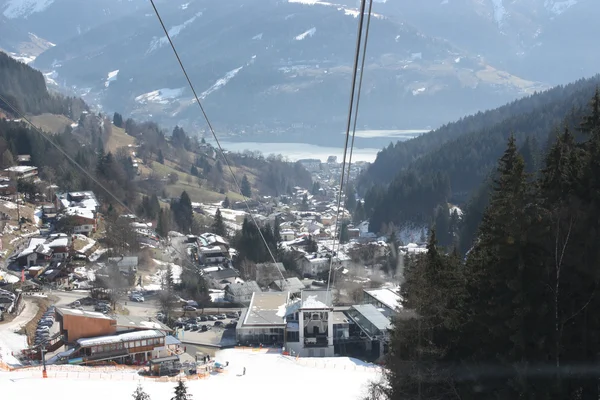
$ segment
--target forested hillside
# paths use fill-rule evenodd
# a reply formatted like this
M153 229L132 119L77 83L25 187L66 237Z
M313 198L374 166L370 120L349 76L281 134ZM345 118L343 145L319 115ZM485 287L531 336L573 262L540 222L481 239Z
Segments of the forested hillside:
M427 253L405 264L402 299L404 307L416 311L418 318L395 318L385 380L373 392L389 399L597 399L599 372L594 368L600 348L597 338L600 327L598 288L600 284L598 243L600 239L600 95L596 95L588 112L571 130L564 130L551 142L537 175L527 174L526 162L518 151L515 138L511 136L497 166L483 218L478 230L476 243L464 260L455 253L448 255L438 249L435 231L431 234ZM580 142L576 141L575 131L584 136Z
M518 101L498 109L467 118L408 142L400 142L382 151L375 162L359 180L363 188L367 187L369 182L376 182L365 194L365 207L371 223L370 229L376 232L381 230L383 225L392 223L398 226L414 222L429 225L433 220L436 206L448 202L464 205L492 170L495 160L501 155L507 139L512 133L515 137L515 142L526 159L530 170L536 168L540 153L546 149L548 143L562 126L575 124L588 109L587 104L600 80L600 76L584 80ZM390 181L391 171L400 169Z
M506 128L512 128L518 131L524 131L530 127L539 128L539 132L546 132L548 125L552 126L560 122L572 108L580 109L591 96L596 85L600 84L600 75L589 79L583 79L565 86L561 86L517 100L499 108L475 114L445 125L438 129L407 141L399 141L380 151L376 159L359 180L359 190L366 190L373 184L378 183L388 185L399 171L408 167L416 160L439 149L443 149L445 144L464 135L469 134L486 137L504 133L504 141L507 137ZM523 124L520 118L524 118L528 125ZM538 121L543 122L543 126L539 126ZM501 154L502 146L496 154ZM518 134L516 138L520 139L522 135Z
M77 120L83 111L88 109L84 102L78 98L66 97L56 94L50 94L47 90L44 78L41 72L37 71L25 64L15 60L4 53L0 51L0 94L21 112L31 114L51 113L64 115L70 118ZM12 113L12 109L0 99L0 109L8 113Z

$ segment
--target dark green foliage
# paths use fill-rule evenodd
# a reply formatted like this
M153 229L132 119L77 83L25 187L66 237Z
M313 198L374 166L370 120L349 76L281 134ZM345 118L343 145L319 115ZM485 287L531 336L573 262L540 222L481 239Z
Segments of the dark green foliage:
M123 119L122 115L116 112L115 112L113 116L113 124L118 127L121 128L123 128Z
M223 202L222 203L222 207L227 209L228 208L230 207L230 201L228 197L226 196Z
M162 152L163 151L159 149L158 151L157 158L157 162L161 163L159 164L164 164L164 157Z
M277 254L278 244L273 230L269 224L264 226L259 229L251 220L245 218L242 225L242 230L237 232L231 242L231 245L238 250L240 260L247 260L255 263L272 262L271 254ZM266 247L261 237L261 233L267 243L269 248Z
M34 114L51 113L64 115L76 121L83 111L89 110L85 103L80 99L51 94L47 91L45 81L41 72L33 69L27 65L13 59L3 52L0 51L0 94L22 113ZM0 108L10 114L13 114L12 108L0 100Z
M150 396L145 392L144 391L141 385L138 385L135 391L132 395L132 398L135 400L150 400Z
M156 231L159 236L165 238L167 237L168 233L171 229L171 212L167 209L161 209L158 215Z
M600 284L598 243L600 239L600 110L596 96L582 125L583 139L579 143L568 128L554 138L543 159L542 169L528 175L523 153L512 136L492 178L473 199L465 214L480 213L481 221L465 261L459 260L456 250L447 256L435 247L435 232L430 239L427 254L404 263L405 281L402 287L403 306L415 310L419 317L395 319L390 352L387 357L386 384L374 387L388 399L420 398L425 399L597 399L600 374L593 367L600 352L600 318L596 312L600 307L597 291Z
M513 133L518 147L525 160L526 173L539 169L540 157L546 150L550 132L566 123L577 124L586 113L588 101L600 80L600 75L591 79L583 80L524 98L497 109L477 114L447 125L435 131L404 142L399 142L381 151L376 160L360 177L357 184L361 193L365 193L365 209L368 217L372 217L372 230L377 231L383 224L392 222L399 227L407 223L429 224L434 217L436 207L446 201L453 204L464 205L494 168L494 162L501 156L508 137ZM424 190L432 189L426 200L437 199L433 204L421 203L419 194L409 201L409 207L418 207L411 209L406 207L407 192L404 187L412 188L411 179L419 181ZM437 185L435 176L442 174L448 185ZM595 119L593 105L590 121ZM576 139L581 140L581 134L576 133Z
M309 253L314 253L318 251L318 244L316 240L311 236L310 235L308 239L308 243L306 246L306 251Z
M347 222L343 222L340 229L339 241L341 244L348 243L349 239L348 224Z
M220 210L221 209L217 209L211 228L212 232L220 236L225 237L227 236L227 230Z
M300 210L303 211L307 211L309 208L308 197L306 193L303 196L302 201L300 206Z
M253 195L252 194L250 183L246 175L244 174L241 181L241 194L245 197L249 198Z
M314 196L319 195L319 191L321 187L320 186L319 182L315 181L313 184L311 191L311 194Z
M180 232L189 233L192 225L193 215L193 211L190 198L186 191L183 191L179 199L171 201L171 205L170 206L174 221L179 228Z
M347 184L346 188L346 192L345 201L344 205L347 210L351 211L355 210L356 206L356 195L354 187L352 183L351 182Z
M193 176L199 176L199 172L196 166L194 165L191 166L190 174Z
M192 397L191 394L187 394L187 387L184 381L183 380L179 380L176 387L175 388L175 396L170 399L173 400L188 400Z

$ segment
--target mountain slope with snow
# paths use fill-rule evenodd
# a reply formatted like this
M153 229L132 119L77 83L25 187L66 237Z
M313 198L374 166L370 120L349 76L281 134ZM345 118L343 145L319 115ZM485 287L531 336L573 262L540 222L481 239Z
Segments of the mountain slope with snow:
M194 84L210 116L222 132L276 132L291 140L293 135L304 140L320 139L327 132L343 130L349 92L358 18L356 9L351 6L308 0L287 2L272 0L253 2L234 0L223 2L201 0L193 1L158 2L162 16ZM433 126L485 107L492 107L543 87L497 68L443 40L424 35L413 27L375 11L370 37L359 125L375 128L397 128ZM98 102L108 111L116 110L143 120L149 115L165 124L204 128L192 95L150 6L135 12L110 22L102 24L59 44L36 59L35 66L47 72L52 71L70 87L75 86L93 103ZM119 69L118 79L107 84L107 74ZM299 127L292 133L289 126Z

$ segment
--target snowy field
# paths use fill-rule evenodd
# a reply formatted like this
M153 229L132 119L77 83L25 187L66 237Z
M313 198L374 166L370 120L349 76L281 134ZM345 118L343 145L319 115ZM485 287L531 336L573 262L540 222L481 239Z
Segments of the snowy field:
M250 397L264 400L285 398L286 400L305 399L318 393L317 398L327 398L360 399L364 397L368 383L379 378L379 369L357 360L344 357L336 358L302 358L298 360L277 354L269 354L248 350L230 349L218 352L215 360L219 362L229 362L229 366L220 374L215 373L206 379L188 381L188 393L192 394L192 399L224 398L229 399ZM174 382L157 382L150 379L142 379L132 371L96 372L87 372L94 369L73 366L49 366L48 379L42 379L40 369L34 369L12 372L0 372L1 399L6 400L15 400L25 398L51 400L67 400L84 398L88 400L129 400L139 382L153 400L167 400L173 397ZM242 376L242 371L245 366L247 375Z

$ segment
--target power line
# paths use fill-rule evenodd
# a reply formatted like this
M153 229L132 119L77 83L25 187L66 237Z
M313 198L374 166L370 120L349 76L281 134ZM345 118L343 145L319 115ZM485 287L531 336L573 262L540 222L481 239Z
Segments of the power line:
M350 177L352 162L353 150L355 138L360 101L365 64L367 49L370 27L372 12L373 0L369 0L369 5L366 28L365 29L365 37L363 45L361 66L355 111L350 150L347 173L346 183L350 182ZM341 241L342 230L340 230L338 242L338 249ZM334 274L331 278L332 284L335 279L335 275ZM331 250L333 251L335 246L335 239ZM354 196L353 192L352 194L347 194Z
M242 192L241 187L225 154L220 142L204 108L202 105L200 100L185 68L177 50L157 8L153 0L149 0L173 51L175 56L191 90L204 118L213 137L219 149L221 156L225 162L230 172L235 185L242 196L244 203L253 222L256 226L260 236L274 264L278 263L277 262L256 220L253 215L245 196ZM277 268L281 275L283 280L285 280L282 272Z
M344 184L344 177L346 165L346 159L348 148L352 118L352 114L354 103L354 99L360 54L360 47L362 41L362 37L366 0L361 0L360 18L359 20L355 55L350 98L344 148L342 165L336 212L336 220L334 234L337 235L339 221L341 202ZM329 292L332 272L333 262L335 255L335 236L334 237L330 262L326 296L329 297Z

